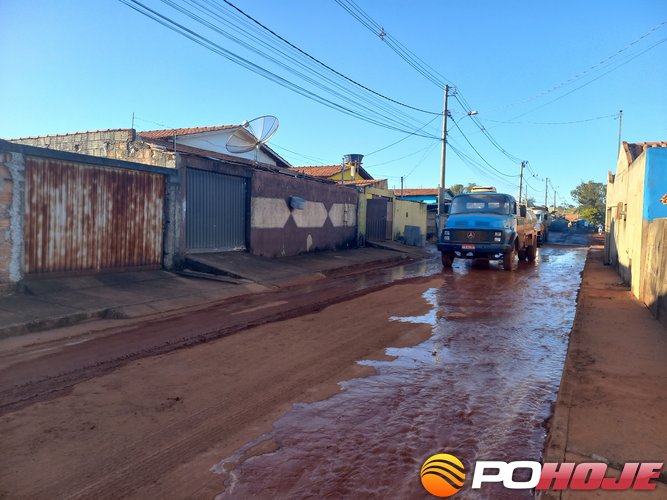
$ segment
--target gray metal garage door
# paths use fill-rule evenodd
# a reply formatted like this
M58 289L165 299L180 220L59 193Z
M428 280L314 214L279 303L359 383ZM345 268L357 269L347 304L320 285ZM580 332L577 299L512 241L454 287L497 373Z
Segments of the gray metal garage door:
M193 169L188 169L186 183L186 247L189 252L200 252L246 250L246 227L248 187L246 178Z

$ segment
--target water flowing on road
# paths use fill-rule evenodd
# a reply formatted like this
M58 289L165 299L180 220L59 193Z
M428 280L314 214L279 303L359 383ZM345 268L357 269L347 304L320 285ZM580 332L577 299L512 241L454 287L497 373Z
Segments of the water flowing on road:
M549 418L560 380L587 250L583 249L542 248L536 263L521 263L515 272L503 272L497 264L473 266L468 262L457 262L453 270L443 273L443 286L426 291L423 298L432 306L426 315L418 317L393 317L392 321L427 323L434 329L431 338L415 347L386 350L394 361L360 361L377 369L375 375L342 383L346 390L324 401L297 405L274 425L272 432L247 445L212 468L226 476L226 488L221 498L364 498L429 498L419 482L419 470L424 460L435 453L451 453L462 460L468 473L467 483L456 498L531 498L533 494L490 487L475 491L469 490L471 466L478 460L540 460L546 435L545 421ZM246 451L270 441L272 452L254 456ZM434 266L421 264L421 272L430 273ZM410 268L391 272L414 275Z

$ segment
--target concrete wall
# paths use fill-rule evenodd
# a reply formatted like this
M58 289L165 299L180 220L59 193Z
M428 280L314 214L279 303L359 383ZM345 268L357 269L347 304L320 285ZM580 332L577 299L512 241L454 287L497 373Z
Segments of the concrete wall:
M651 148L640 154L630 165L621 149L616 175L607 184L607 214L606 227L609 233L606 250L609 263L615 266L625 283L630 284L633 295L646 304L657 319L667 326L667 148Z
M628 164L624 154L619 155L617 170L613 183L608 183L607 190L607 216L611 215L611 220L607 221L610 233L610 261L616 268L624 281L632 286L633 292L639 298L639 286L640 272L633 273L633 268L640 265L641 257L642 225L642 218L644 198L644 186L646 170L646 154L642 153L632 164Z
M357 238L357 193L354 189L303 178L297 178L287 175L257 170L253 174L251 185L251 211L250 252L257 256L276 257L294 255L306 252L356 246ZM298 197L305 200L304 209L290 208L290 197Z
M131 129L117 129L113 130L96 131L47 136L12 140L13 143L100 157L140 163L148 165L170 168L175 168L175 156L173 152L166 151L136 139L135 131Z
M164 214L164 226L161 222L155 231L164 231L163 255L157 257L165 268L173 267L178 244L177 206L179 202L178 174L174 169L165 169L133 163L22 145L0 140L0 292L16 289L18 284L24 277L27 255L25 234L27 220L31 220L28 208L34 212L33 220L41 221L46 216L39 211L48 209L47 204L37 202L38 206L28 207L26 177L28 165L40 164L45 161L57 164L68 164L71 168L85 173L85 178L94 184L97 173L127 172L129 177L141 174L157 174L164 178L165 186L164 207L158 207L160 217ZM59 226L48 222L49 229L61 228L53 231L56 241L49 236L48 248L56 247L71 239L67 232L77 229L74 221L92 210L90 204L73 203L69 217L64 208L71 196L61 190L59 196L61 212L51 210L48 215L64 223ZM124 221L114 227L114 231L143 223L140 218L147 214L140 213L134 221ZM45 182L33 180L33 185L42 189ZM117 235L114 246L119 246L118 242L128 235ZM98 250L104 252L106 247ZM93 233L85 232L89 236Z
M403 240L405 236L405 227L406 225L419 227L421 238L421 242L420 246L424 246L426 237L427 227L427 205L422 203L406 200L394 199L393 236L393 240Z
M23 257L23 226L24 204L25 168L23 160L23 155L9 151L5 152L0 151L0 295L5 295L14 291L22 277Z

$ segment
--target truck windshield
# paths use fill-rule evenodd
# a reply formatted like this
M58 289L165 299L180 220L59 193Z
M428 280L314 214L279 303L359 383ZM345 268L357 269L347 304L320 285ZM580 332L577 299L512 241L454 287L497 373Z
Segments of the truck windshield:
M477 213L490 213L506 215L510 213L510 202L505 196L494 194L474 194L470 195L461 195L457 196L453 199L450 214Z

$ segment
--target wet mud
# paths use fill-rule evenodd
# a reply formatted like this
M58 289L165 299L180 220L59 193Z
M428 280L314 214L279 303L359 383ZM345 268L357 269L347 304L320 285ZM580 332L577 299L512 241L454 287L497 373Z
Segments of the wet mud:
M345 391L323 401L295 405L285 416L274 423L272 431L238 449L232 456L224 457L210 469L225 478L225 487L218 498L431 498L420 485L419 472L422 462L435 453L450 453L462 460L468 473L476 460L540 460L546 435L545 423L551 414L562 372L586 254L586 250L543 247L536 263L520 263L515 272L503 272L498 264L456 262L453 269L442 274L443 286L429 289L423 296L430 306L428 314L416 317L394 317L389 321L425 324L432 328L432 337L414 347L387 349L388 360L361 361L376 370L374 375L344 382ZM512 491L491 487L472 492L469 479L456 498L532 498L531 491ZM413 273L409 265L396 272ZM419 269L423 274L433 269Z

